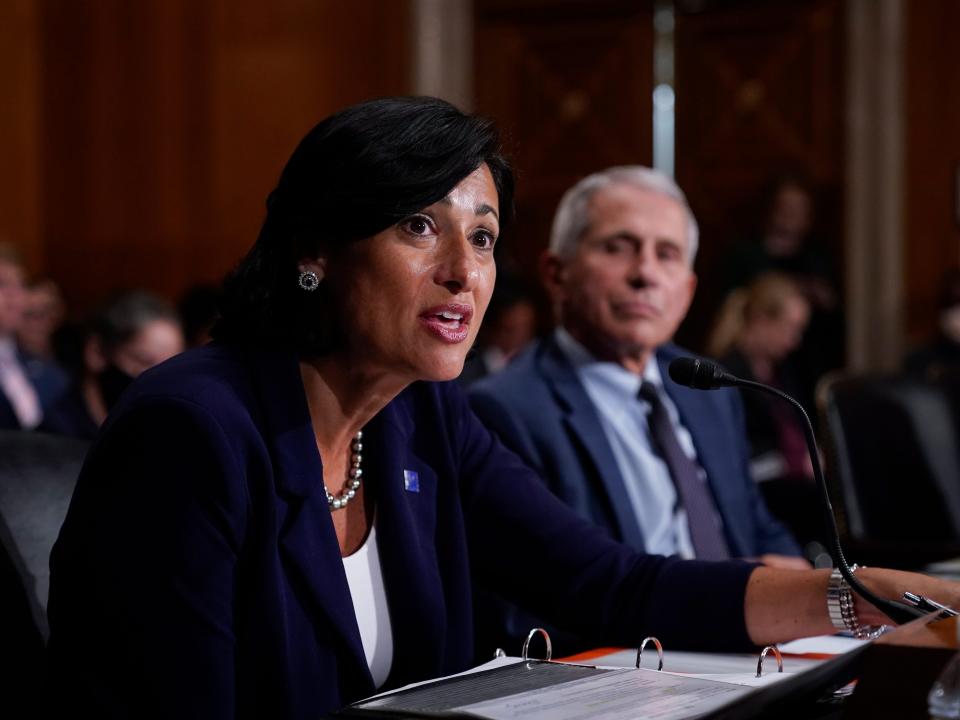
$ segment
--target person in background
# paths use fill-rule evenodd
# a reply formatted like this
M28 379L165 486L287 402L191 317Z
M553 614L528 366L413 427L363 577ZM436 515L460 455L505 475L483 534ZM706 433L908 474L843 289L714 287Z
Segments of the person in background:
M708 354L719 359L736 376L770 385L796 397L798 393L796 378L789 357L801 342L810 317L809 302L799 286L786 275L770 272L757 276L747 287L732 291L721 308L708 345ZM813 542L822 535L816 487L801 420L790 405L767 395L745 389L741 391L744 406L747 432L751 446L750 475L759 486L768 506L776 517L785 522L802 544Z
M463 385L468 385L488 375L503 369L535 336L537 327L537 312L531 293L517 280L502 275L498 279L487 313L484 325L472 354L466 361L463 372L458 379Z
M935 380L945 374L960 374L960 268L951 268L945 272L941 280L938 302L937 333L929 343L912 351L904 360L904 370L907 374L929 380Z
M698 242L696 222L680 188L669 177L648 167L614 167L587 177L566 192L556 211L549 248L542 261L544 282L553 301L558 325L553 335L521 355L505 370L471 387L471 405L484 422L540 472L552 490L585 517L607 528L611 535L643 551L694 557L761 557L796 567L799 549L787 529L770 517L749 476L747 442L742 423L742 405L734 389L705 394L681 388L666 378L668 362L686 352L670 343L692 300L696 284L693 262ZM674 476L688 469L674 467L657 424L661 409L696 478L690 499L715 529L700 548L684 504L685 492Z
M65 319L65 306L62 295L56 283L49 279L45 279L30 284L25 291L25 306L22 320L17 332L19 346L22 351L35 357L51 362L55 360L53 337Z
M800 287L810 305L811 315L807 332L803 341L794 352L799 396L805 406L812 405L815 385L823 374L843 365L844 335L844 320L835 269L829 254L815 231L816 210L813 190L807 181L796 175L786 174L775 179L766 189L759 228L732 248L721 269L721 287L725 295L737 288L747 286L757 276L766 272L778 272L788 276Z
M64 393L69 382L66 374L52 362L26 352L19 346L17 334L22 327L27 304L27 294L24 268L18 252L12 245L0 242L0 429L33 429L40 424L46 410Z
M723 282L727 289L746 286L757 276L765 272L775 271L788 275L796 282L816 309L831 309L836 307L839 299L831 277L830 265L824 250L816 244L811 236L814 218L814 203L813 194L805 182L796 177L787 175L777 179L767 192L762 226L753 238L745 241L734 247L725 264Z
M181 352L185 347L184 339L176 313L167 303L147 292L135 291L121 295L106 303L91 321L83 344L80 374L70 390L48 412L40 427L41 431L87 439L92 439L123 391L142 372Z
M738 392L729 388L706 394L678 386L666 377L670 361L688 353L670 342L690 305L697 284L693 266L699 240L696 221L682 191L670 177L648 167L614 167L584 178L565 193L555 213L550 245L542 260L543 280L553 301L558 327L552 335L517 358L509 367L470 387L471 404L481 420L540 474L549 489L583 517L605 528L611 536L642 551L702 559L757 558L770 565L788 568L809 567L791 533L771 515L749 474L749 449ZM490 610L490 633L521 638L532 620L492 600L480 604ZM580 649L576 639L553 633L566 650Z

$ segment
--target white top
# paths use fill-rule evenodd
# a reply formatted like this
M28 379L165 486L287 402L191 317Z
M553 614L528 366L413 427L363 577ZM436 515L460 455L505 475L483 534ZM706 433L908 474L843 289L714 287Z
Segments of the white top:
M381 687L387 679L392 665L393 653L392 630L379 557L375 526L371 526L369 534L363 545L353 554L343 558L344 566L367 663L376 688Z
M666 463L654 449L647 418L650 411L649 404L637 397L641 381L650 382L662 391L663 382L655 356L647 362L642 376L633 374L618 363L599 361L562 327L554 331L558 346L571 363L597 411L605 435L610 445L633 510L643 534L646 552L692 558L694 554L686 513L679 503L677 493ZM681 448L690 459L697 462L694 444L689 431L683 426L675 405L664 391L660 396L666 408ZM700 468L702 480L706 476Z

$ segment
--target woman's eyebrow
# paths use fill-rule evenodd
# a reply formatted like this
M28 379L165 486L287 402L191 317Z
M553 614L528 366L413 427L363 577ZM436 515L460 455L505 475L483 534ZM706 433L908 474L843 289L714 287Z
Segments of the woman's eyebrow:
M485 203L478 205L475 209L475 214L479 216L491 214L499 220L499 216L495 208ZM449 197L445 197L437 201L441 204L446 205L452 205L452 202Z
M487 204L481 204L475 208L475 214L479 216L488 214L492 214L499 220L498 212L491 206Z

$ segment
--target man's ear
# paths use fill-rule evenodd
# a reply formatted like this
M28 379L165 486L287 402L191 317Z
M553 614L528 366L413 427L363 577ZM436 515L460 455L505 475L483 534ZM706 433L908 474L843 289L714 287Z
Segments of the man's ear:
M554 304L561 298L564 292L566 281L566 264L560 256L546 248L541 254L539 260L539 269L542 283Z
M684 318L692 303L698 283L698 278L695 272L691 270L690 275L687 281L688 287L686 302L686 307L684 310Z

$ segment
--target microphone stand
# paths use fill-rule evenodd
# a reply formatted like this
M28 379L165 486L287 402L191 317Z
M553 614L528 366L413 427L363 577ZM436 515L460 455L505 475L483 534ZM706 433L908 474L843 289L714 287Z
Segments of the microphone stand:
M799 413L804 420L803 428L815 477L824 501L825 520L831 535L832 554L839 571L850 587L862 597L897 623L903 624L928 613L902 602L881 598L864 586L856 577L844 555L830 497L821 464L812 425L807 413L801 404L791 396L775 388L756 382L739 378L728 373L723 373L724 384L729 384L761 391L775 396L790 403Z

